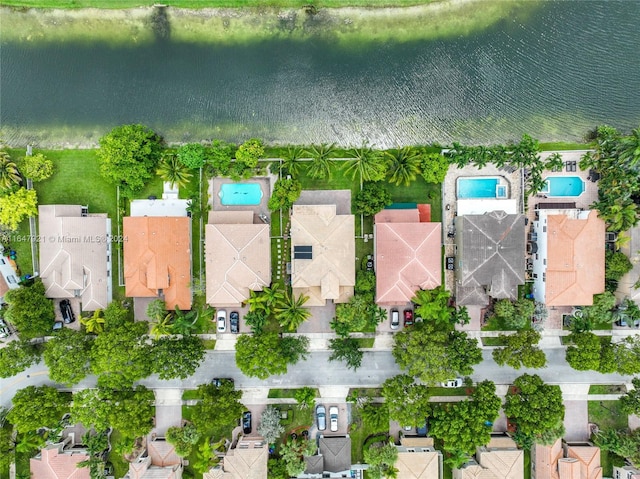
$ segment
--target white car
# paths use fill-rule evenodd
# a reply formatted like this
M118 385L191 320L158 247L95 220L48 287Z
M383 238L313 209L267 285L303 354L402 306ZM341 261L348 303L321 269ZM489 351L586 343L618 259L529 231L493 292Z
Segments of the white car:
M399 327L400 322L399 317L399 311L396 309L392 309L390 312L391 319L390 324L390 329L393 330L397 330Z
M336 406L331 406L329 410L330 422L330 430L335 433L338 429L338 407Z
M318 405L316 409L317 425L318 431L322 431L326 430L326 410L324 406L322 405Z
M441 383L441 386L445 388L457 388L462 387L463 383L463 382L462 378L454 378L456 379L451 379L446 381L446 382Z
M218 310L217 313L217 331L220 332L225 332L226 330L226 321L227 315L226 310Z

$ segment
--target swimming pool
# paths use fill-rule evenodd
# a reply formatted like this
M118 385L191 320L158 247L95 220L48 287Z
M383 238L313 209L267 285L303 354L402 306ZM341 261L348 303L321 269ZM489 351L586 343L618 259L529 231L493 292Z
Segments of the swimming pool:
M457 179L457 198L460 199L497 198L508 198L507 186L503 183L499 177L461 177Z
M546 178L546 187L540 192L550 197L576 197L581 195L585 190L585 182L579 176L552 176Z
M222 205L227 206L241 206L256 205L260 204L263 194L260 183L225 183L220 186L220 190L218 194Z

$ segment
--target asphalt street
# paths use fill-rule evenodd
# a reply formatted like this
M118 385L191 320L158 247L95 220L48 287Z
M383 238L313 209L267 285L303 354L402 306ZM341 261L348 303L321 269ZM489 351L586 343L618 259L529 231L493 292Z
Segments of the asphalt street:
M289 388L307 385L312 386L332 386L377 387L388 378L402 372L396 364L390 351L365 352L361 368L354 372L346 368L342 362L328 362L330 351L313 351L306 360L290 367L287 375L273 376L265 380L245 377L235 365L235 353L231 351L216 351L207 353L204 361L193 376L185 380L176 380L164 381L152 376L138 382L152 389L169 388L191 389L216 377L234 378L237 388L276 387ZM560 348L545 349L549 366L538 370L521 369L517 371L511 368L496 365L491 356L491 350L483 350L483 362L475 367L475 371L472 377L474 381L490 379L499 385L510 385L515 378L526 372L540 375L545 382L552 384L614 384L629 383L632 378L614 374L603 374L592 371L575 371L566 363L564 349ZM17 390L32 385L55 384L48 378L46 365L40 363L13 377L0 379L0 404L5 407L9 407L13 396ZM73 388L75 390L95 386L95 377L88 377Z

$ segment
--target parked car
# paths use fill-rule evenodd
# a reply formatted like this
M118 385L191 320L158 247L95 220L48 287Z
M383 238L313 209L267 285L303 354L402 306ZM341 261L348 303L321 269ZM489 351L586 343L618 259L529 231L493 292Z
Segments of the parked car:
M75 317L72 309L70 301L67 299L63 299L60 303L60 309L64 323L67 324L71 323L75 321Z
M447 388L458 388L462 386L463 382L462 378L454 378L456 379L451 379L441 383L441 386Z
M618 320L614 323L618 326L625 327L629 326L626 320L626 318L622 318Z
M397 330L399 327L400 322L399 319L399 313L397 309L393 309L390 311L391 317L390 328L393 330Z
M331 406L329 410L330 420L330 430L335 433L338 429L338 415L339 411L337 406Z
M404 327L411 326L415 323L414 322L413 312L411 309L407 309L405 310L404 311Z
M212 383L214 386L219 387L225 382L229 382L233 384L234 384L234 379L232 378L213 378Z
M428 419L426 417L424 422L425 423L418 426L416 426L416 433L418 436L425 437L427 436L429 429Z
M218 310L217 313L217 331L220 332L225 332L226 330L226 316L227 318L226 310Z
M317 427L319 431L323 431L326 430L326 410L324 406L319 404L316 408Z
M231 333L235 333L235 334L239 333L239 321L240 317L238 312L233 310L230 314L230 327Z
M374 269L374 265L373 256L371 255L367 255L365 267L366 267L366 271L373 271Z
M242 423L243 433L246 434L251 434L252 430L252 415L250 411L245 411L242 416Z

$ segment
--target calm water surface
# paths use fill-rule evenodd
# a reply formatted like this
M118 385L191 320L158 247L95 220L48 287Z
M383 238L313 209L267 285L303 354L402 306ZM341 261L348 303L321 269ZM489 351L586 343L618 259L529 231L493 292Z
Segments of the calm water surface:
M596 124L608 123L624 130L640 126L640 1L566 1L545 3L525 24L506 20L479 34L450 40L376 44L346 50L319 39L305 42L269 41L246 46L189 45L167 42L144 47L114 48L105 45L51 44L36 47L13 43L1 45L0 122L4 139L17 146L31 140L41 145L59 142L61 130L66 141L91 142L117 124L140 121L162 132L171 141L217 138L239 141L254 135L276 143L307 143L334 142L357 145L366 140L381 147L403 144L458 141L478 143L507 141L527 132L543 140L578 139Z

